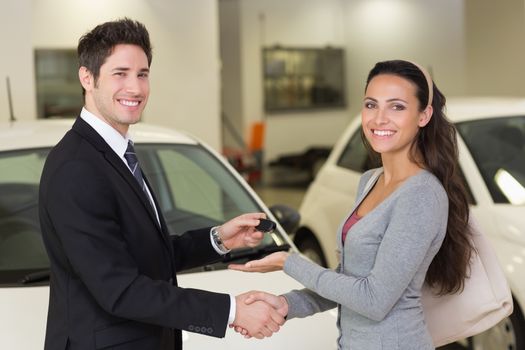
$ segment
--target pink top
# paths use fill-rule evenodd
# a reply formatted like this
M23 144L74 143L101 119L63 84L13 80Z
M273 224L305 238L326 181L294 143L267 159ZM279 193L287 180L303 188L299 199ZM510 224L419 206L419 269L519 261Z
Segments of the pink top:
M344 246L345 239L347 234L350 229L355 223L361 219L361 215L360 217L357 213L357 207L347 220L343 226L342 233L342 242Z

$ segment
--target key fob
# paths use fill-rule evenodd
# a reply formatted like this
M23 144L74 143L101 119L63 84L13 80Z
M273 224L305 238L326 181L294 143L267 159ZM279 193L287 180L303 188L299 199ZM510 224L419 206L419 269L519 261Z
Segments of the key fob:
M255 227L256 230L262 232L270 232L274 230L276 226L275 222L272 221L267 219L260 219L260 223Z

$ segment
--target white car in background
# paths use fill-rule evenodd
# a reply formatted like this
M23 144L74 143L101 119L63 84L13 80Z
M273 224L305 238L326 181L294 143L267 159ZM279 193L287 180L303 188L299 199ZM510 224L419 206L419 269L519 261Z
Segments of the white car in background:
M201 142L190 136L171 130L139 124L131 128L142 167L153 187L172 234L180 234L190 229L216 225L245 212L262 211L271 219L280 223L274 232L267 235L259 247L233 251L221 262L181 273L178 278L180 286L237 294L251 290L261 290L277 293L282 293L302 286L281 272L262 274L249 274L225 269L229 262L241 263L274 251L296 249L284 230L297 226L297 212L282 206L267 208L237 172L218 154ZM0 125L0 349L13 350L38 350L43 348L49 295L49 262L42 241L38 217L38 188L41 171L49 150L71 128L72 120L19 122ZM296 349L336 349L336 313L326 312L309 318L290 321L276 334L264 340L246 339L229 329L224 339L208 337L195 333L183 332L184 345L186 350L202 350L206 349L229 350L260 349L288 350L293 343ZM308 329L316 329L316 332L304 332Z
M466 98L462 99L450 99L447 103L447 116L457 127L461 170L469 192L472 212L494 247L508 279L515 300L514 312L509 318L492 329L467 341L471 349L502 350L525 350L525 320L523 316L525 309L525 99L493 98ZM349 126L335 145L329 157L308 189L300 208L301 222L294 236L296 246L312 259L326 266L335 267L337 263L335 251L336 230L353 205L360 176L365 170L374 167L363 145L360 133L360 115Z

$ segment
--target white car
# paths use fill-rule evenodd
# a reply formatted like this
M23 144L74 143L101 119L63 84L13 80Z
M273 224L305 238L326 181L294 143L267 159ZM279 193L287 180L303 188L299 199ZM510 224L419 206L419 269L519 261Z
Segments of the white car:
M503 98L466 98L462 99L450 99L447 103L447 116L457 127L461 170L470 195L472 213L493 244L508 279L515 301L514 313L508 319L492 329L467 341L472 349L502 350L506 349L525 350L525 322L524 318L525 304L525 99ZM335 238L337 228L353 205L360 175L373 166L363 145L360 133L361 119L359 115L349 126L337 142L327 160L308 189L300 208L301 222L294 236L295 245L312 259L325 266L336 267Z
M245 212L264 211L274 222L279 215L280 223L274 232L267 235L260 246L231 252L222 262L189 271L178 276L180 286L237 294L251 290L261 290L277 293L282 293L302 286L281 272L262 274L249 274L225 269L229 262L243 262L277 250L296 249L283 229L298 221L297 213L283 207L267 208L237 172L218 154L203 143L188 135L171 130L139 124L131 128L143 170L151 182L172 234L181 234L189 229L215 225ZM0 126L0 349L19 350L38 350L43 348L49 295L49 262L42 242L38 218L38 186L43 165L50 148L71 128L72 120L51 121L17 122ZM326 312L306 319L289 321L277 334L264 340L246 339L229 329L224 339L214 338L183 331L184 347L188 350L289 349L291 343L297 349L336 349L336 315L332 312ZM316 332L305 332L305 329L316 329Z

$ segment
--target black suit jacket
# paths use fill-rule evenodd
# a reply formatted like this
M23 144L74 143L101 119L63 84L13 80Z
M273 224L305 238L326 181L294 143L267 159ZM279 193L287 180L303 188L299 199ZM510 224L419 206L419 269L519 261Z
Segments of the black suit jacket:
M193 289L185 289L177 286L176 271L209 263L220 257L210 244L209 228L188 232L179 237L169 237L159 205L160 225L145 194L124 163L95 130L81 118L77 118L72 128L49 154L42 174L40 186L40 217L43 237L51 262L50 297L45 346L46 350L65 349L182 349L181 330L198 332L217 337L224 337L230 306L229 295Z

